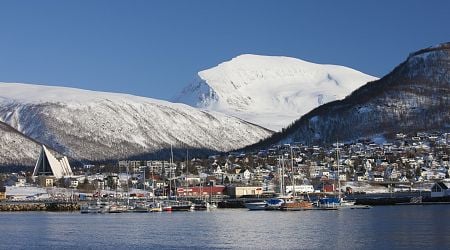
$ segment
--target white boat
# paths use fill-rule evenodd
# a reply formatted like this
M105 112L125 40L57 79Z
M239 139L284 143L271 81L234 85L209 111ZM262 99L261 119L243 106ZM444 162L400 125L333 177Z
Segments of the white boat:
M126 205L122 205L118 203L112 203L109 208L108 213L122 213L127 211L127 207Z
M266 210L267 204L265 201L261 201L259 202L252 202L244 203L245 207L248 208L248 209L253 211L254 210Z
M85 213L104 213L108 211L109 209L109 204L104 202L94 201L93 202L89 202L80 206L80 212L84 214Z
M149 208L149 212L161 212L163 211L163 207L161 203L157 202L153 202L150 206Z
M208 201L207 206L207 210L212 210L217 209L217 205L212 203L209 203Z

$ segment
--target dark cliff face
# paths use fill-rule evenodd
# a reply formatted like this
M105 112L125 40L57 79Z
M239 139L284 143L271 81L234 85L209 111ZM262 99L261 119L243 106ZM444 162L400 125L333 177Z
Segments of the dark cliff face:
M420 131L450 131L450 42L441 45L421 50L410 55L407 60L398 66L390 73L381 79L367 84L355 91L343 100L329 103L317 108L305 115L283 131L257 144L248 147L248 149L262 148L277 143L302 142L309 144L322 144L337 141L347 141L376 136L388 137L393 134L402 132L409 134Z

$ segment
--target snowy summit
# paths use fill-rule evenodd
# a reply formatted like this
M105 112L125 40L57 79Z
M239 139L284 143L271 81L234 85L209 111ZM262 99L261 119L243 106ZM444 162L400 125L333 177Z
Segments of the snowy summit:
M209 110L228 114L273 130L281 130L311 110L325 103L343 98L369 81L377 80L377 78L344 66L316 64L294 58L278 56L264 56L244 54L210 69L205 70L198 73L198 79L184 89L181 94L176 97L174 101Z

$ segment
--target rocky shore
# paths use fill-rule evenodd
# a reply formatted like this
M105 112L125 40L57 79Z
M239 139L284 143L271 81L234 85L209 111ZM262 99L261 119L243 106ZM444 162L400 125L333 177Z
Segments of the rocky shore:
M80 205L76 202L0 202L0 212L15 211L80 211Z

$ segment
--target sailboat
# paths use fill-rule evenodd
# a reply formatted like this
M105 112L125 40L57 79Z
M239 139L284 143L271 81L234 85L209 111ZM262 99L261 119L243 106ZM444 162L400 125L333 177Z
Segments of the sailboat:
M152 194L153 192L152 198L152 202L149 207L149 212L161 212L163 211L163 207L161 203L155 201L155 188L154 181L155 183L154 176L154 169L152 165Z
M313 208L312 204L309 200L305 200L304 197L298 197L296 196L295 187L294 166L294 160L292 148L291 146L291 168L292 166L291 172L293 189L292 194L292 198L289 199L282 203L280 207L280 210L285 211L294 211L309 210Z
M337 169L338 191L338 196L336 197L328 197L322 198L318 200L316 205L321 208L339 209L343 209L347 208L352 209L369 209L370 207L371 206L363 205L355 205L355 201L347 200L345 200L342 196L341 190L340 175L340 167L339 146L339 142L336 142L336 149Z
M177 197L176 178L170 178L169 179L169 183L171 183L172 179L174 180L175 200L171 200L169 196L169 198L168 202L166 204L166 208L167 210L169 206L170 208L171 209L166 211L190 211L191 209L191 202L187 201L179 201ZM170 176L172 177L172 167L174 163L172 146L171 144L171 148L170 169Z

